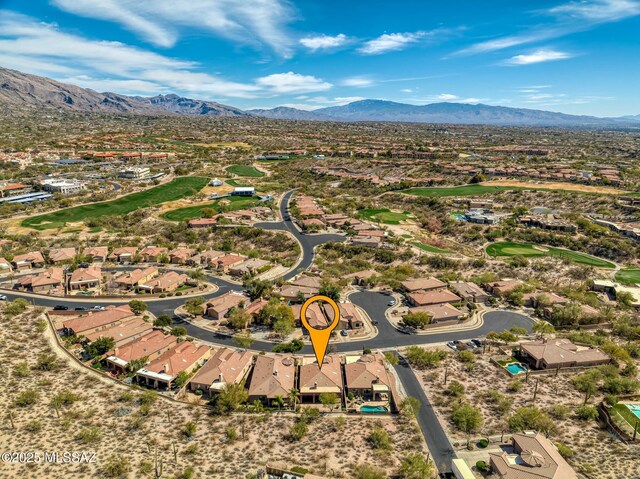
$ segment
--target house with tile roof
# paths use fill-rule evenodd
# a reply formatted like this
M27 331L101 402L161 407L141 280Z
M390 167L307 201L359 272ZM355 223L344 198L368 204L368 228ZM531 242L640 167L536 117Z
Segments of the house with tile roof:
M541 433L518 433L512 435L513 454L506 451L489 454L491 471L497 478L504 479L578 479L577 475L573 469L563 458L554 444Z
M2 257L0 257L0 275L6 274L12 272L13 269L11 263L6 259Z
M430 324L434 324L452 321L456 322L462 320L466 315L465 313L449 303L440 303L412 308L408 311L411 313L426 313L430 316L431 320Z
M295 386L295 379L296 367L294 358L288 355L277 354L273 355L259 355L256 360L249 384L249 403L257 400L270 405L277 396L281 397L286 400L290 392Z
M108 257L109 260L121 263L131 262L133 258L137 252L137 247L121 247L113 250L111 254Z
M120 324L125 321L134 318L135 314L131 310L128 305L123 305L119 306L109 306L103 311L90 311L81 313L77 316L67 320L62 323L64 335L70 335L83 336L90 333L100 331L114 325Z
M115 279L114 281L118 288L129 290L137 288L142 283L150 281L159 274L157 268L153 267L149 267L144 269L138 269L124 273Z
M196 250L192 248L177 248L169 253L170 264L178 264L182 265L187 264L188 260L196 253Z
M142 258L144 262L157 262L160 255L164 255L168 254L168 249L165 247L147 246L141 250L139 254Z
M64 294L65 277L65 273L63 269L54 267L37 274L31 274L17 278L15 285L16 289L28 291L35 293L43 293L54 294L52 293Z
M189 276L185 274L172 271L167 271L161 275L152 279L138 282L138 290L150 293L164 293L174 291L178 288L186 283L190 280Z
M107 260L108 252L108 247L104 246L93 247L85 248L82 254L85 256L91 257L93 262L104 262Z
M341 361L339 356L335 355L326 355L321 369L315 358L305 358L299 369L299 388L301 403L318 403L320 394L327 393L335 394L342 402L344 388Z
M19 271L30 269L42 268L44 266L45 262L43 255L38 251L14 256L12 263L15 269Z
M428 291L446 288L447 284L435 278L431 277L427 278L409 279L401 283L403 290L409 293L419 291Z
M206 315L211 318L217 320L224 319L231 309L240 306L242 302L246 305L250 302L249 298L241 293L231 291L221 296L215 298L211 301L206 303L205 308Z
M216 351L206 363L198 371L191 380L189 384L189 390L194 391L201 390L206 396L210 397L214 394L221 391L227 384L240 384L246 379L253 363L253 353L246 351L237 351L230 349L223 348Z
M345 389L347 394L351 393L357 397L361 397L366 400L381 401L389 401L392 393L392 387L394 384L394 379L387 369L384 361L384 357L379 353L356 356L346 356L344 368L345 374Z
M160 331L155 330L111 350L106 353L105 364L107 369L120 372L125 373L130 362L143 360L147 363L154 360L177 343L177 337L170 335L166 335Z
M124 345L151 332L153 328L152 324L139 317L133 317L121 323L108 326L98 331L88 332L84 335L86 341L90 343L100 338L110 338L114 339L116 347Z
M100 290L102 278L102 273L101 268L92 266L87 268L78 268L72 272L69 281L69 291L88 290Z
M611 359L608 355L596 348L585 346L577 345L567 339L544 339L540 341L528 342L520 344L520 355L530 364L532 368L540 370L574 367L586 367L611 363Z
M49 252L48 256L49 262L55 264L59 264L71 262L75 258L76 254L76 248L59 248L57 249L53 249Z
M189 341L185 341L177 344L166 351L157 358L141 369L136 372L135 380L138 384L157 389L171 389L176 378L181 372L189 373L206 362L211 354L211 348L205 345L199 346Z
M441 290L419 291L413 292L407 296L408 302L413 306L425 306L446 303L456 303L461 301L461 298L452 292L446 289L439 289Z

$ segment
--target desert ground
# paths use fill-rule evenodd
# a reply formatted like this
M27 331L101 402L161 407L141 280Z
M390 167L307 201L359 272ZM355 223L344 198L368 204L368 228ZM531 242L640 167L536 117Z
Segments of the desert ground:
M297 416L284 412L214 416L208 408L172 401L113 381L74 362L56 344L52 331L47 329L41 310L32 309L15 317L0 316L0 372L5 379L0 387L0 408L3 419L0 428L0 443L3 451L64 452L96 452L96 462L89 464L20 464L0 462L0 477L7 479L42 477L54 479L75 479L95 477L154 477L156 451L163 469L161 477L206 477L227 478L250 477L268 461L304 467L319 474L337 478L353 478L352 467L362 463L374 464L392 472L405 454L411 451L427 451L416 422L400 417L374 417L331 415L321 417L309 425L309 433L297 442L288 438L289 431ZM374 450L366 440L375 426L385 429L393 444L393 451ZM67 404L52 408L51 399L63 391L76 396ZM15 404L29 390L35 391L35 399L24 405ZM193 428L190 435L185 432L188 427Z
M444 392L452 381L458 381L465 387L464 400L481 410L485 422L477 433L471 434L470 439L473 444L482 437L508 435L509 431L507 420L518 408L534 406L548 413L555 406L566 406L566 417L560 418L552 415L555 427L549 437L554 443L561 443L573 450L573 457L568 460L576 470L586 473L588 477L595 479L640 479L638 460L640 456L640 444L625 445L599 426L597 422L578 419L573 411L584 403L584 395L575 390L569 379L575 374L530 376L527 383L523 374L516 377L522 384L517 392L510 390L509 385L514 379L489 361L489 357L498 353L494 346L491 351L479 355L472 366L461 362L452 355L443 362L439 368L416 371L417 376L434 404L457 450L466 448L467 435L457 429L451 421L451 397ZM495 391L512 403L506 412L500 412L495 402L489 401L487 392L491 390ZM594 396L586 404L595 405L602 397ZM539 380L535 403L533 399L537 380ZM448 369L447 385L444 385L445 369Z

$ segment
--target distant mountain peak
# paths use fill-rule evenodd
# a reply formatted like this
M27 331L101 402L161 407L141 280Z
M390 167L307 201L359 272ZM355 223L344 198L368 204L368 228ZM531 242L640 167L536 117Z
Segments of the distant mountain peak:
M379 99L368 99L356 101L345 105L322 108L311 111L282 106L271 109L257 109L245 111L238 108L214 102L184 97L173 93L163 94L151 97L129 96L109 92L103 93L58 82L54 80L0 67L0 107L9 108L53 109L64 111L77 111L103 113L122 113L152 115L183 115L229 117L244 117L255 116L281 120L320 121L417 122L443 124L479 124L499 126L550 126L596 128L617 127L640 128L640 115L617 118L599 118L591 116L581 116L538 110L479 104L468 104L445 102L422 105L414 105Z

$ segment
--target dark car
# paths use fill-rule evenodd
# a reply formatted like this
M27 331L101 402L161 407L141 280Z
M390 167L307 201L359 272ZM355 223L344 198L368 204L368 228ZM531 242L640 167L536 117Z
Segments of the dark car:
M411 329L404 327L400 328L398 328L398 331L404 334L413 334L413 331Z
M376 320L372 320L371 323L373 325L378 325L379 323L380 322Z
M86 311L90 309L86 307L77 307L75 308L74 309L74 310L79 311ZM64 308L67 309L69 308Z
M60 311L61 310L66 310L70 309L66 306L62 305L57 305L52 309Z
M470 341L478 347L482 347L484 345L483 341L482 341L478 339L473 339Z

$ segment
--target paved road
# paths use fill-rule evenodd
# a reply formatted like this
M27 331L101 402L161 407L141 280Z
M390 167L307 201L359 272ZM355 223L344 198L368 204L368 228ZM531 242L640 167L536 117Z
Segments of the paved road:
M291 279L299 273L308 269L314 261L314 249L319 245L332 241L337 242L346 240L344 235L330 234L319 234L307 235L300 232L296 227L291 219L289 211L289 203L295 191L291 190L283 195L280 205L280 213L283 220L279 222L259 223L255 224L256 227L268 230L277 230L290 232L300 244L302 257L298 265L295 270L289 272L282 276L285 281Z
M395 366L395 369L402 383L407 394L417 399L421 402L421 406L417 419L423 435L431 453L434 462L440 472L451 472L451 462L456 456L454 451L451 447L446 434L437 418L435 411L416 376L406 363Z
M501 331L517 326L530 330L533 321L527 316L512 311L492 311L485 313L483 325L473 330L425 335L407 335L399 332L390 324L385 315L390 296L379 292L361 291L351 295L350 300L365 310L372 320L377 321L378 335L373 339L331 344L330 348L337 352L360 352L363 348L396 350L403 346L436 344L454 340L467 340L474 337L486 335L489 331ZM422 405L418 419L422 432L435 461L441 471L450 471L451 461L455 456L449 445L446 435L436 417L433 408L416 377L407 365L398 365L396 371L407 393L419 399ZM301 259L296 269L285 274L282 278L288 280L310 267L314 258L314 250L316 246L331 241L344 241L344 235L304 235L296 228L289 215L288 205L294 191L290 191L284 195L280 205L280 210L283 221L257 224L254 226L269 230L289 231L301 245ZM186 328L190 336L222 346L236 346L230 337L207 330L188 323L177 322ZM160 301L148 301L149 310L157 316L164 313L172 315L175 309L184 303L185 298L171 298ZM32 297L28 299L35 304L51 308L60 304L73 308L87 306L87 302L66 298ZM241 289L240 285L228 282L215 276L207 275L206 280L218 286L218 291L202 296L207 300L221 295L229 291ZM257 340L250 349L260 351L270 352L274 344ZM92 305L112 305L115 301L94 301ZM313 354L311 346L306 345L301 352L305 354ZM22 295L5 293L8 299L12 300Z

